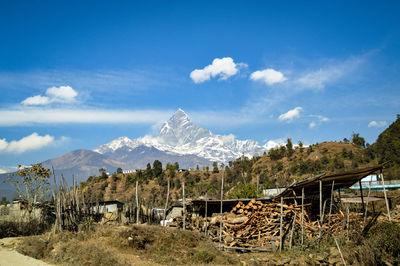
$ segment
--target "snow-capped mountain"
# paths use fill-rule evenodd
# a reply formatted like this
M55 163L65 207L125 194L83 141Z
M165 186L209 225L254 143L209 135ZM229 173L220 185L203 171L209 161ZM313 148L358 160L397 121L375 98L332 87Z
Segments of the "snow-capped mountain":
M178 109L170 119L162 125L161 129L156 137L146 136L142 138L132 139L125 137L121 137L110 142L102 145L92 151L109 156L117 153L121 154L121 151L130 152L140 146L152 147L172 155L194 155L209 161L216 161L222 163L226 163L243 155L250 157L267 151L267 146L260 146L257 141L249 140L238 140L232 135L216 135L211 133L208 129L202 128L192 122L183 110Z

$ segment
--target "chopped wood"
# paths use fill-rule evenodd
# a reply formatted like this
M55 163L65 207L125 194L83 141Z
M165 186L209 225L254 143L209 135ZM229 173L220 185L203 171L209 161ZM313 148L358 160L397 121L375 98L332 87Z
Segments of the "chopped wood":
M280 240L280 213L281 205L280 202L271 202L265 203L253 200L246 205L239 201L232 209L231 212L223 214L223 243L226 247L235 248L278 247ZM303 217L304 236L310 241L319 236L320 220L316 217L311 215L311 203L301 205L285 202L282 206L283 207L282 228L283 234L282 238L284 245L295 244L301 244L300 234L301 226ZM195 230L199 228L206 230L213 241L219 242L219 238L220 216L216 217L215 221L207 222L205 218L197 216L191 216L187 215L186 220L187 230ZM346 219L344 213L340 211L339 213L333 213L329 216L325 215L321 230L323 234L328 233L339 235L347 232L347 228L342 226ZM353 230L363 229L363 216L357 213L349 212L349 227ZM183 223L182 217L177 217L167 226L182 227ZM191 219L201 219L196 222ZM200 223L200 227L195 225Z

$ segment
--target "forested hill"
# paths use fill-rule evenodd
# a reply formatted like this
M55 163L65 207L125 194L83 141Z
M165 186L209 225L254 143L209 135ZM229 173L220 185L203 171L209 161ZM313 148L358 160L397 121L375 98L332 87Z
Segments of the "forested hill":
M366 155L363 148L351 143L327 142L312 145L308 147L294 147L289 144L278 149L272 150L267 154L250 159L243 157L229 163L224 173L226 197L231 198L256 197L257 179L259 183L260 193L262 188L281 187L308 176L324 172L338 172L374 164L373 156ZM164 203L167 187L167 180L169 175L171 182L171 199L176 200L182 197L181 183L185 180L187 197L194 198L207 194L211 197L218 198L220 191L222 171L217 166L196 170L178 172L171 165L167 166L168 170L163 170L159 167L149 165L147 169L139 173L106 175L90 177L87 182L80 183L86 197L92 200L115 200L125 201L133 198L135 189L134 184L138 179L140 192L144 200L156 206L160 206Z
M400 114L397 115L397 120L393 123L385 130L380 134L377 140L370 148L374 154L376 154L378 158L380 163L388 162L385 170L385 174L388 179L400 179Z
M312 175L327 172L338 172L371 166L379 163L391 161L384 170L385 178L390 179L399 178L400 159L400 118L380 134L376 142L372 145L366 144L364 139L358 134L354 133L350 140L345 139L341 142L328 142L318 143L305 147L301 143L295 146L289 138L286 145L275 149L271 149L267 154L250 159L245 157L229 162L224 173L226 198L255 197L257 180L260 188L269 188L286 186L296 180L300 180ZM114 199L125 201L134 197L134 183L138 180L141 194L144 200L160 207L164 202L167 188L168 175L170 177L171 191L171 199L176 200L182 197L181 183L185 180L187 197L194 198L204 195L207 191L208 196L218 198L220 191L222 171L217 166L194 170L178 172L179 166L169 164L166 169L158 160L158 164L148 165L147 169L139 173L106 175L90 177L87 182L83 182L81 186L86 196L93 200L110 200Z

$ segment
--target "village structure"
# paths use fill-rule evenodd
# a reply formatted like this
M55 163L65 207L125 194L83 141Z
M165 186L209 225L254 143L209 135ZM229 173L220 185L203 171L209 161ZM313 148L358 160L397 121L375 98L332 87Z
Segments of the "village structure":
M205 195L196 199L185 199L185 187L183 183L183 198L170 204L167 208L153 208L139 203L136 189L136 202L124 203L117 201L91 202L82 201L75 180L72 187L68 187L66 181L53 191L54 205L39 204L28 214L23 202L16 202L0 206L0 221L12 221L24 219L28 216L38 219L49 219L52 215L55 222L54 231L77 230L81 224L89 219L102 224L157 224L161 226L176 227L185 230L198 230L215 242L222 249L246 251L276 251L302 244L306 240L320 239L324 234L339 235L349 235L350 231L365 232L379 219L395 220L400 218L391 216L391 200L387 195L388 189L399 189L400 182L393 180L385 182L382 172L383 165L337 173L319 174L294 183L287 187L263 190L263 197L250 199L225 199L222 181L221 198L212 200ZM375 204L384 204L387 209L384 213L375 211ZM372 190L383 191L384 197L370 196ZM349 189L358 192L357 195L345 193Z

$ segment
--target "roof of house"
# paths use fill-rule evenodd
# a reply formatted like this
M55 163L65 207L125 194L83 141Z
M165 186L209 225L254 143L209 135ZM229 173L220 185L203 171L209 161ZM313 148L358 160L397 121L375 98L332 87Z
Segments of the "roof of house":
M331 191L333 180L334 182L334 190L351 187L355 183L367 176L383 169L383 165L379 165L371 167L337 173L325 173L310 177L300 181L294 183L285 189L283 192L276 196L276 198L294 196L301 196L303 187L306 196L308 195L319 194L319 190L320 186L319 182L322 181L322 189L323 193L326 192Z

